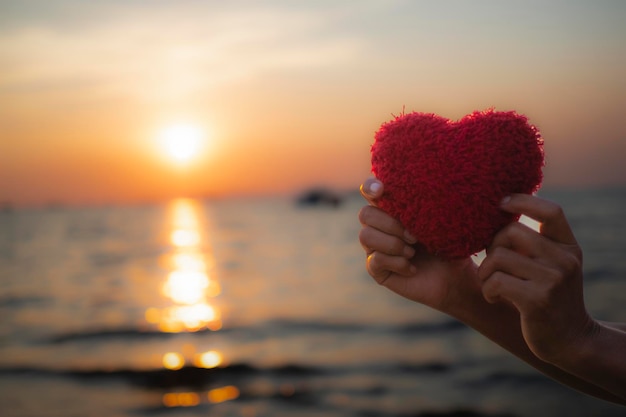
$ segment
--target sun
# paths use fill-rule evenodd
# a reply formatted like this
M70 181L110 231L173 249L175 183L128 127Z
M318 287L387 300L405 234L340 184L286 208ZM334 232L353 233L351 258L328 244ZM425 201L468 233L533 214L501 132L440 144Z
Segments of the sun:
M177 162L181 163L185 163L190 161L197 155L201 148L206 135L202 128L196 125L183 123L171 125L165 128L160 132L159 137L163 149L168 156Z

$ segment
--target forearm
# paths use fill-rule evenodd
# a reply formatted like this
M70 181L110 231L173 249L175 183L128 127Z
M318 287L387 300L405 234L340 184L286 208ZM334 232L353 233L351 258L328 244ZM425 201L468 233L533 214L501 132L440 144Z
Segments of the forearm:
M587 333L581 337L579 342L569 352L565 352L554 361L555 365L583 379L593 383L620 398L619 402L626 405L626 332L622 331L623 325L616 326L612 323L594 322Z
M583 369L582 364L575 373L544 361L535 356L526 343L522 333L518 311L510 305L503 303L490 304L484 298L478 286L474 287L471 284L462 289L462 302L451 303L446 306L444 312L454 317L472 328L546 375L570 387L590 395L610 401L622 404L626 404L623 394L618 393L620 386L623 392L626 386L624 379L626 373L624 357L626 342L619 344L611 345L611 341L607 339L602 339L604 348L611 352L611 359L604 358L602 370L595 368L598 358L591 358L595 355L601 354L600 345L588 353L589 357L586 364L590 369ZM619 369L612 372L606 370L610 361L615 367L621 358L621 363ZM466 283L472 282L468 275ZM621 332L621 336L626 337L626 333ZM611 379L604 376L611 375Z

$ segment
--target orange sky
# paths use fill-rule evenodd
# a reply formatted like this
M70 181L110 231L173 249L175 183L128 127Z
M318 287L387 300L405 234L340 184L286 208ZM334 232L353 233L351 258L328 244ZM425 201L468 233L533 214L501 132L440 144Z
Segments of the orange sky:
M279 1L118 1L98 2L33 0L26 2L0 0L0 200L22 205L61 203L95 204L144 201L182 196L281 193L292 193L316 184L354 189L369 173L369 148L378 125L405 109L437 113L456 119L473 110L491 107L525 113L542 131L547 144L546 186L626 185L626 127L622 120L626 102L626 2L532 1L528 2L336 1L297 2ZM201 148L188 164L178 164L162 150L157 137L167 126L181 121L195 125L207 132Z

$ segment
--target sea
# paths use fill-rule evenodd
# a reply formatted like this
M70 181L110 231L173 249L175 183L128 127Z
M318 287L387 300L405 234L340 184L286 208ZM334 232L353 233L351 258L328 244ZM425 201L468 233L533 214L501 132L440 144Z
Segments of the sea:
M347 193L339 205L298 205L290 196L217 199L178 199L164 203L127 206L14 208L0 210L0 415L4 417L38 417L235 416L248 417L497 416L524 417L547 416L626 416L626 408L587 396L552 381L464 325L443 314L400 297L375 283L365 271L365 256L358 241L358 210L366 203L355 193ZM626 188L552 189L539 194L562 204L584 252L585 294L588 309L597 319L626 322Z

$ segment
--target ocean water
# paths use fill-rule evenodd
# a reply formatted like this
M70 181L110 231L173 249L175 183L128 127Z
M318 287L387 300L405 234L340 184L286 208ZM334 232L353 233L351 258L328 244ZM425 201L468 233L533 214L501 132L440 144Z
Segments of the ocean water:
M277 416L538 416L612 416L626 416L626 409L580 394L549 380L465 326L437 312L401 298L374 283L364 270L364 254L359 245L357 212L364 203L358 196L348 196L340 207L298 207L287 197L207 201L177 200L161 205L118 207L27 209L0 212L0 415L6 417L49 416ZM626 321L626 189L598 190L551 190L541 194L562 203L585 253L586 297L589 309L601 320Z

